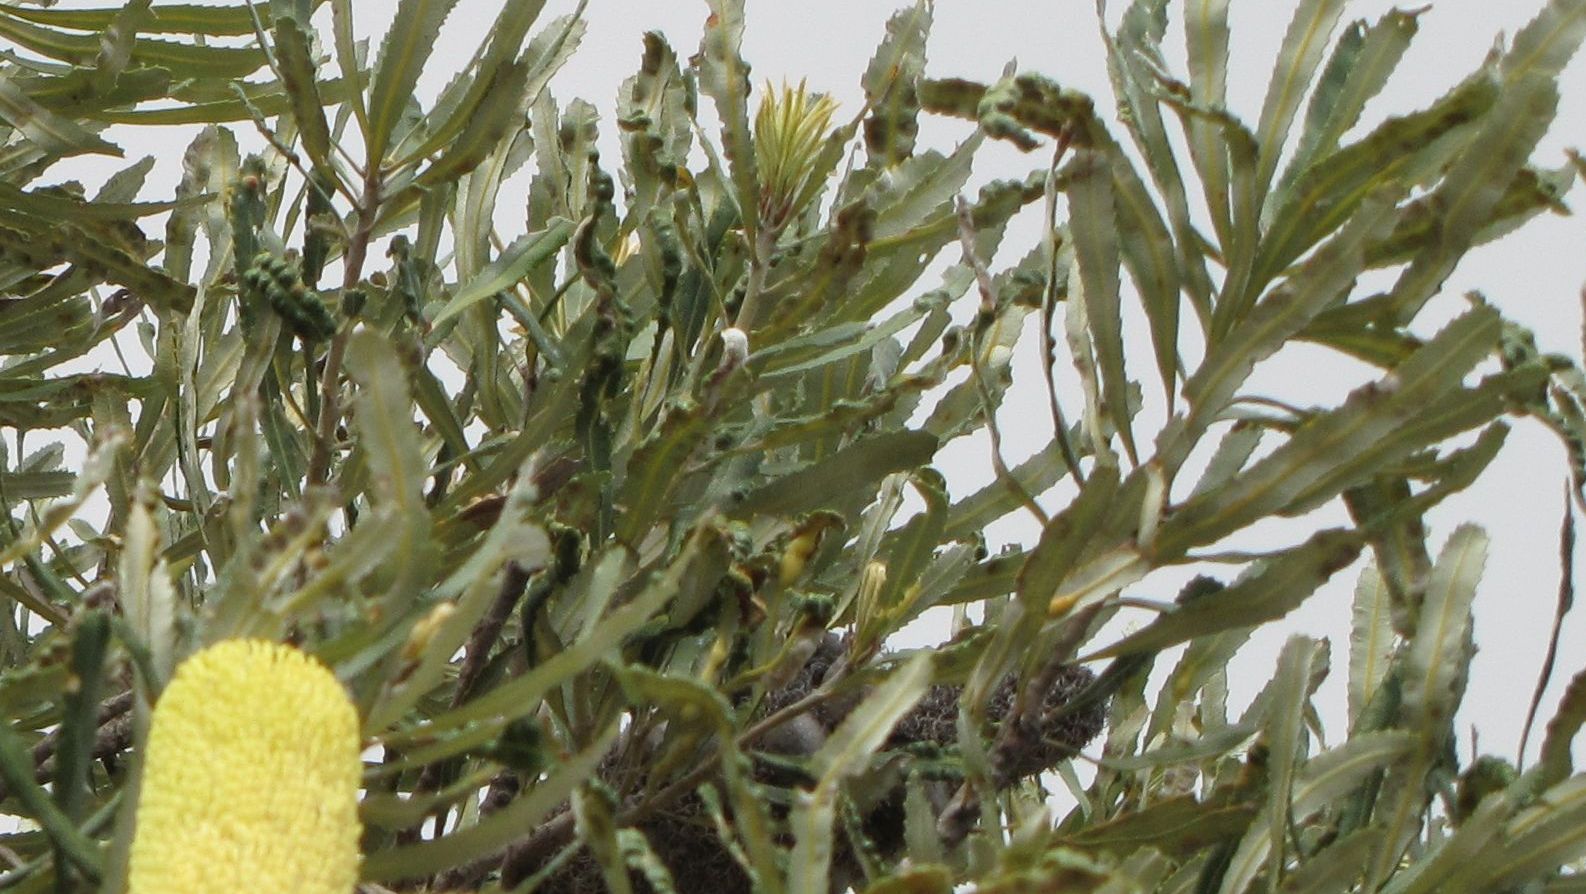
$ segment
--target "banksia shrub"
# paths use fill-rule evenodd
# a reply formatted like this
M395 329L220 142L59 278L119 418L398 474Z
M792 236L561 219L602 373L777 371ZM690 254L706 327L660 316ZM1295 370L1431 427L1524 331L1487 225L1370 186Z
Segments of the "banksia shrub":
M983 78L926 60L935 7L903 0L850 99L751 78L745 0L704 0L698 49L634 33L632 77L602 106L562 94L556 72L580 50L586 9L542 22L542 0L500 0L477 53L435 52L448 16L491 4L395 0L386 35L362 42L367 3L309 1L0 5L0 890L25 892L764 891L780 894L1068 891L1574 891L1586 853L1586 783L1570 756L1586 714L1586 677L1575 677L1549 718L1550 674L1577 657L1550 648L1526 729L1463 734L1487 535L1476 523L1444 530L1445 500L1481 480L1517 425L1559 436L1571 483L1556 631L1570 608L1574 512L1586 483L1586 373L1509 312L1532 293L1495 281L1485 297L1443 287L1471 249L1500 238L1524 246L1531 217L1565 210L1582 161L1540 151L1586 29L1586 0L1527 0L1536 16L1423 109L1376 109L1430 8L1346 24L1341 0L1297 1L1259 111L1229 96L1232 4L1129 0L1101 10L1113 104L1080 92L1062 54ZM1256 664L1287 615L1347 577L1357 582L1347 645L1300 634ZM1304 407L1284 399L1270 361L1298 347L1354 366L1364 385L1318 372ZM149 158L94 172L147 134L184 149L168 184ZM985 9L986 36L1022 27ZM1040 449L1014 456L1014 422Z

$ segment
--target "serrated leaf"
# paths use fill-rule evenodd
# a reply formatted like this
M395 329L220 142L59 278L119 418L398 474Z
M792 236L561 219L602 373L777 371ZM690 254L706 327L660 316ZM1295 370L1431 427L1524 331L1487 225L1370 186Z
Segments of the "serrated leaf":
M1308 109L1301 137L1283 181L1287 185L1315 160L1332 154L1344 134L1354 127L1367 103L1381 91L1403 57L1418 29L1419 11L1392 9L1368 29L1363 20L1353 23L1336 43L1331 57L1320 75ZM1286 190L1280 187L1275 196Z
M1260 301L1253 312L1208 351L1206 358L1184 385L1184 396L1191 406L1185 434L1164 432L1163 460L1167 468L1176 468L1187 454L1189 445L1220 414L1260 360L1272 355L1351 285L1364 265L1365 246L1379 237L1391 221L1392 197L1380 196L1365 202L1341 231L1321 247L1286 283Z
M1517 804L1512 792L1504 791L1485 798L1472 815L1464 818L1457 830L1429 854L1425 854L1395 875L1390 883L1383 888L1384 894L1460 894L1491 889L1479 884L1480 874L1475 867L1487 867L1508 848L1502 836Z
M1458 527L1448 540L1433 567L1426 589L1417 627L1409 641L1403 685L1404 708L1415 729L1426 737L1449 736L1454 713L1463 694L1464 678L1468 668L1471 607L1486 560L1488 538L1480 528L1469 524Z
M1177 796L1154 802L1140 809L1126 812L1110 819L1094 823L1062 837L1063 841L1083 848L1124 855L1143 847L1155 848L1171 856L1191 856L1203 849L1240 836L1249 825L1256 811L1248 806L1216 806L1200 802L1192 796Z
M74 120L58 115L36 102L19 88L10 78L0 76L0 119L20 131L44 153L62 157L83 154L100 154L122 157L124 153L120 148L85 129Z
M478 72L464 88L458 85L462 95L450 102L445 93L437 100L435 112L446 112L446 119L434 125L422 143L408 154L410 158L426 158L450 145L471 123L485 106L487 97L508 68L523 63L518 54L529 29L543 10L546 0L509 0L503 7L489 32L489 42L479 59ZM493 113L499 110L486 109Z
M1304 717L1319 655L1318 645L1326 645L1302 636L1293 636L1285 645L1278 659L1277 670L1271 684L1264 733L1269 748L1266 817L1269 849L1266 872L1269 878L1277 878L1285 866L1289 827L1292 820L1295 771L1301 756ZM1253 824L1251 834L1260 826Z
M1345 221L1373 191L1393 182L1416 182L1436 172L1462 149L1456 135L1486 114L1500 100L1500 89L1490 77L1479 75L1458 86L1425 110L1387 119L1361 139L1318 160L1304 171L1282 196L1256 262L1257 282L1275 275ZM1373 245L1373 257L1383 251Z
M1200 0L1187 6L1185 14L1185 31L1191 98L1197 104L1209 107L1221 106L1225 102L1229 60L1229 0ZM1228 158L1215 123L1197 117L1187 123L1191 156L1201 180L1204 194L1219 240L1226 246L1231 240L1230 180Z
M1128 395L1128 381L1124 358L1120 296L1120 254L1110 160L1103 153L1089 149L1080 149L1066 170L1071 233L1091 338L1096 349L1103 396L1113 424L1133 462L1139 463L1131 428Z
M1300 605L1336 572L1350 564L1361 552L1361 537L1354 532L1334 529L1318 533L1302 545L1266 560L1260 571L1219 592L1198 598L1162 615L1142 629L1093 654L1085 660L1115 657L1140 652L1153 652L1220 632L1259 625L1284 617Z
M1464 148L1430 198L1444 210L1438 221L1439 239L1427 244L1395 283L1389 297L1398 321L1409 322L1440 287L1492 217L1494 210L1557 114L1558 88L1554 80L1538 75L1505 84L1497 105L1488 113L1480 131Z
M1545 877L1586 855L1586 776L1575 776L1556 785L1540 794L1535 805L1519 813L1502 832L1503 847L1488 860L1477 865L1480 871L1479 881L1473 880L1471 890L1489 891L1510 889L1517 885Z
M384 736L386 744L399 745L430 739L439 734L468 727L469 734L480 730L487 738L514 719L535 713L546 692L598 662L617 654L624 640L642 627L677 594L678 588L702 553L692 540L681 555L630 600L611 610L597 623L586 626L572 643L522 674L463 705L432 717L428 723Z
M1347 834L1335 840L1303 862L1287 875L1281 890L1284 894L1344 894L1352 890L1370 857L1381 845L1381 831L1373 826Z
M722 127L722 146L727 162L737 211L747 233L754 235L759 229L759 182L748 103L750 89L749 68L740 55L744 29L744 0L708 0L711 13L705 24L699 58L699 89L714 100Z
M1171 375L1178 373L1176 353L1179 287L1186 287L1194 307L1204 322L1210 315L1213 288L1205 267L1204 250L1191 218L1183 174L1155 94L1155 70L1161 68L1161 43L1166 27L1166 4L1134 3L1128 8L1115 36L1107 41L1109 71L1125 125L1129 129L1166 206L1172 236L1164 240L1165 231L1157 231L1156 215L1143 216L1147 226L1136 227L1149 242L1151 265L1133 259L1139 252L1129 239L1124 239L1125 260L1140 286L1152 324L1159 366L1169 384L1169 413L1174 399ZM1126 206L1141 203L1130 194L1145 195L1143 183L1136 189L1115 185ZM1124 153L1112 147L1116 173ZM1170 260L1165 264L1156 259L1164 256Z
M61 497L71 493L76 477L73 473L66 471L9 472L0 477L0 487L6 500L13 501L40 500Z
M622 490L617 499L624 508L614 533L618 540L636 547L664 509L666 497L676 488L691 456L710 435L717 420L702 404L668 411L652 435L646 438L636 450L628 464Z
M1370 733L1356 737L1307 761L1296 777L1290 804L1294 820L1303 819L1348 794L1385 767L1402 758L1412 747L1413 737L1404 731ZM1223 894L1236 894L1247 890L1267 860L1270 846L1269 829L1270 815L1263 815L1251 828L1232 858L1220 889Z
M888 19L885 37L865 69L860 81L872 113L865 126L867 147L872 165L890 167L913 154L919 107L914 84L924 71L926 40L932 23L933 9L926 0L919 0L913 6L900 9Z
M1294 118L1326 51L1331 35L1342 15L1347 0L1302 0L1296 8L1280 48L1263 107L1257 132L1259 146L1258 191L1265 192L1272 179Z
M1119 472L1114 466L1100 466L1087 478L1078 495L1065 509L1044 526L1037 544L1027 556L1018 576L1019 598L1035 613L1047 605L1072 573L1107 513L1112 510L1119 490Z
M211 36L250 36L254 34L255 11L267 26L271 24L269 7L253 9L246 5L214 6L194 4L161 4L154 15L148 17L139 25L139 31L147 33L200 34ZM9 15L41 25L93 32L104 31L121 11L123 7L112 7L77 9L56 7L42 8L19 6L7 9ZM317 0L314 5L322 5L324 0Z
M928 463L938 450L938 439L932 435L918 431L895 431L860 440L812 465L774 480L746 495L742 501L726 508L731 517L743 517L754 514L791 516L817 509L847 504L874 492L885 475L912 469Z
M951 202L967 182L976 150L983 142L983 136L978 132L963 141L947 157L931 149L900 164L885 181L885 188L875 188L871 202L876 211L875 236L879 239L895 238L920 226L930 219L949 213Z
M525 126L524 105L528 94L530 65L520 60L502 67L485 87L479 108L442 155L420 173L415 182L415 188L432 190L442 184L451 182L472 171L500 146L501 142Z
M139 39L135 44L129 65L134 68L143 66L167 68L176 78L207 78L240 79L266 65L266 56L259 48L214 46L155 39ZM0 35L22 47L49 58L75 65L93 63L101 50L98 34L75 34L33 24L16 15L14 6L0 7Z
M1555 78L1564 70L1586 37L1586 3L1581 0L1550 0L1544 8L1516 34L1510 50L1502 60L1502 71L1507 80L1514 81L1535 76Z
M1313 417L1279 448L1226 485L1191 498L1164 524L1155 544L1164 555L1177 555L1192 545L1211 543L1273 512L1301 512L1320 504L1363 476L1363 467L1380 468L1383 460L1486 421L1496 414L1500 402L1490 397L1488 406L1470 399L1476 393L1459 389L1460 379L1496 346L1499 318L1488 308L1477 308L1453 322L1396 370L1386 385L1369 385L1356 391L1341 408Z
M1348 687L1348 713L1351 727L1356 724L1387 673L1394 646L1394 641L1388 588L1374 567L1368 566L1362 572L1356 587L1352 611Z
M568 243L575 229L571 221L561 218L550 220L543 229L523 236L516 240L466 284L462 285L432 319L432 326L438 326L456 316L476 303L510 288L530 273L534 268L550 259Z
M274 21L275 52L282 82L291 103L293 117L297 123L304 149L316 167L330 170L331 137L319 91L317 67L311 54L308 35L297 21L291 18L279 18Z
M396 125L412 95L425 64L436 46L440 28L458 0L400 0L392 23L382 43L379 58L375 66L368 101L368 121L365 137L370 165L378 165L383 161Z
M1067 475L1067 467L1059 451L1053 447L1039 451L1023 462L1008 470L1017 487L1010 487L1008 482L999 480L992 482L949 507L943 538L947 540L961 540L980 532L989 524L1023 507L1022 494L1040 495L1048 491Z

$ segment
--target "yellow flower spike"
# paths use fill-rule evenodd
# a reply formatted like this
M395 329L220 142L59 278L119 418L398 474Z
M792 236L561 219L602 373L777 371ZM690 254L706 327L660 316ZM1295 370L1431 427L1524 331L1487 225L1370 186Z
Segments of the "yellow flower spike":
M763 225L775 233L800 209L799 205L810 197L810 179L815 173L816 163L837 106L830 96L808 93L802 80L796 89L785 85L779 90L768 86L756 116L754 135L756 162L760 177L760 212Z
M357 800L362 770L359 719L343 688L323 664L291 647L260 640L226 640L197 653L180 665L153 712L130 860L129 894L218 894L251 890L267 894L351 894L357 882L360 858Z

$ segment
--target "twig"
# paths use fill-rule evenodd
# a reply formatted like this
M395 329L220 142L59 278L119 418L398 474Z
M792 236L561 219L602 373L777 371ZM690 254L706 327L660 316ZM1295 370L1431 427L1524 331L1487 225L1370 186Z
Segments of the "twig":
M340 416L339 397L341 367L352 326L345 321L332 338L326 357L321 384L321 402L319 419L307 474L309 486L325 483L329 471L331 450ZM376 220L382 186L380 173L376 166L371 165L365 177L363 194L357 202L358 226L349 241L344 261L343 290L354 288L361 278Z
M1042 304L1042 319L1039 334L1039 345L1043 358L1043 373L1054 430L1054 439L1057 443L1065 465L1076 484L1084 485L1085 477L1080 467L1078 456L1069 440L1069 427L1058 397L1055 377L1053 371L1056 361L1056 341L1052 333L1057 302L1057 255L1061 243L1056 222L1057 208L1057 192L1056 183L1058 166L1069 146L1069 138L1066 130L1056 143L1046 182L1046 212L1047 216L1045 240L1048 252L1046 278Z
M995 403L980 363L981 345L985 327L994 319L998 304L995 293L995 285L985 264L978 256L974 242L976 234L969 206L961 195L956 200L958 228L965 261L971 266L978 284L981 298L980 310L971 334L971 371L982 400L988 434L991 441L991 459L996 477L1044 527L1049 521L1049 517L1022 482L1011 474L1004 459Z
M1566 481L1564 506L1565 510L1560 532L1559 546L1560 564L1560 579L1556 609L1548 646L1527 714L1517 753L1517 769L1524 770L1526 750L1540 704L1552 677L1565 618L1573 606L1574 598L1573 576L1574 572L1575 531L1573 505L1573 487Z

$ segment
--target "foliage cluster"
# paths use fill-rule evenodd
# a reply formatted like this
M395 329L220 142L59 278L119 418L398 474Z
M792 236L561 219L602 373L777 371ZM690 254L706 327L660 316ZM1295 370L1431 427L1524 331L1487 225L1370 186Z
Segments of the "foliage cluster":
M2 839L0 888L121 891L149 712L182 656L229 637L289 641L330 667L354 697L365 735L363 875L370 890L947 891L1373 892L1586 890L1586 775L1574 775L1569 748L1586 717L1586 674L1574 679L1524 773L1488 755L1463 764L1452 745L1487 537L1473 525L1429 546L1422 515L1483 474L1517 416L1557 430L1586 478L1586 378L1483 300L1441 294L1463 255L1561 203L1583 166L1531 163L1556 108L1559 75L1586 35L1586 0L1547 0L1530 25L1426 108L1360 124L1415 36L1419 11L1345 24L1346 0L1299 0L1255 124L1227 109L1229 0L1132 0L1106 38L1121 123L1102 121L1089 98L1030 71L982 84L925 71L928 0L898 11L862 79L866 104L849 117L802 88L757 96L743 57L744 0L712 0L700 50L688 59L651 33L611 116L623 157L601 158L595 107L555 101L547 84L580 44L583 11L535 27L544 0L506 0L486 40L426 109L412 95L456 0L403 0L378 47L355 40L352 0L285 0L213 7L132 2L103 10L0 4L0 291L0 422L7 434L0 478L0 810L28 823ZM1349 719L1326 740L1310 698L1333 664L1326 642L1295 636L1253 704L1231 709L1225 665L1253 636L1364 555L1347 658ZM169 200L142 202L148 159L89 189L47 179L63 157L117 153L114 128L202 124ZM1381 377L1313 409L1262 402L1256 364L1301 341L1372 363ZM1053 434L1049 448L1011 467L1001 459L997 422L1023 332L1038 338ZM1230 535L1342 500L1351 522L1260 556L1217 551ZM995 482L954 500L934 462L945 443L989 431ZM985 140L1040 153L1029 175L961 195ZM1160 605L1129 596L1152 571L1212 559L1230 568ZM940 606L964 622L936 650L888 650L894 632ZM1013 512L1040 520L1038 541L991 556L980 531ZM1011 219L1024 208L1043 214L1042 242L1020 259L997 252ZM1126 368L1124 304L1139 302L1151 368ZM143 351L141 371L74 373L92 350ZM947 151L917 145L921 115L955 119L963 138ZM1176 75L1162 54L1171 12L1183 20L1189 71ZM525 234L503 239L492 223L502 202L525 207ZM1035 773L1067 782L1075 806L1055 816ZM1144 604L1155 617L1121 638L1107 622ZM1169 409L1161 430L1142 432L1137 411L1148 397ZM65 469L63 439L88 448L80 469ZM526 198L501 188L519 170L531 172ZM239 131L266 138L245 157ZM1424 310L1453 321L1426 333Z

